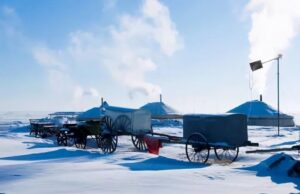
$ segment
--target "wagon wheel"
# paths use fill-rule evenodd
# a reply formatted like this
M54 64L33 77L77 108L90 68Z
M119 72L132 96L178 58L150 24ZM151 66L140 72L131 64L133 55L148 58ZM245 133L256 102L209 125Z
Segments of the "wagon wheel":
M118 136L113 135L109 134L107 134L101 137L100 146L99 146L105 154L106 153L112 153L116 150L118 141Z
M194 133L188 137L186 144L186 155L189 161L192 162L206 163L209 157L210 148L206 139L202 134L198 133Z
M87 142L87 135L83 134L77 134L75 135L74 136L74 143L76 147L81 149L85 149Z
M131 128L131 121L129 117L125 115L122 115L118 116L115 120L113 126L114 124L114 127L115 131L120 132L129 132Z
M44 129L43 129L40 135L41 139L42 137L43 139L48 137L47 131Z
M87 141L87 137L76 137L75 136L74 141L76 148L85 149Z
M30 133L29 135L32 136L30 135L34 135L34 137L37 137L38 135L38 130L34 128L31 128Z
M35 132L35 131L33 127L31 126L29 134L30 136L36 133Z
M131 137L133 145L136 146L134 147L140 151L147 151L148 149L144 140L143 136L138 136L132 135Z
M108 116L105 116L102 121L103 121L103 126L102 124L103 130L102 128L103 132L101 133L112 133L113 129L113 123L112 119Z
M233 162L237 159L239 151L239 148L237 147L233 148L214 148L214 151L216 156L218 160L221 160L229 162Z
M102 139L101 135L97 134L96 136L95 134L95 137L98 148L101 148L102 146L101 141L101 137Z
M68 139L66 134L62 132L59 132L57 135L57 144L60 146L64 145L62 146L67 146L67 139Z

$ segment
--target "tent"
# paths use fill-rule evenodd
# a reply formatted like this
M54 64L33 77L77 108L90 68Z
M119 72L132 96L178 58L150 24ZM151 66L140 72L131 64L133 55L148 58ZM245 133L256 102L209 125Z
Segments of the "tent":
M176 111L176 110L162 102L161 100L160 102L156 102L148 103L141 107L141 109L146 110L148 110L150 113L151 111L151 118L154 119L181 119L182 117L183 116Z
M95 107L88 110L78 115L77 120L79 121L96 120L97 120L103 116L104 116L104 109L110 106L109 105L105 100L105 103L104 101L100 107Z
M249 101L244 103L233 109L228 111L230 113L239 113L247 115L248 119L248 125L267 126L277 126L278 124L278 111L273 108L269 105L262 101L256 100L252 100L254 101ZM293 118L293 116L288 115L281 112L279 117L280 119L280 126L283 127L291 127L295 125Z

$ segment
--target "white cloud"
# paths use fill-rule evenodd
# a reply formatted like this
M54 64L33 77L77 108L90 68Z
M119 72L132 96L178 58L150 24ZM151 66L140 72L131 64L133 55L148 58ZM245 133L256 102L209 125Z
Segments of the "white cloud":
M151 98L157 98L158 94L161 93L161 88L157 85L150 83L145 80L145 76L148 72L156 70L157 65L152 59L157 55L162 55L170 56L183 46L176 28L171 19L168 8L157 0L145 0L139 16L123 15L120 19L119 24L111 27L111 40L108 44L109 46L103 48L101 52L103 53L103 63L109 70L114 78L129 89L131 98L136 93L140 93L148 95Z
M33 49L33 55L35 59L36 59L38 63L46 67L47 68L53 69L57 69L59 71L64 71L67 65L63 63L61 58L62 58L63 53L59 52L61 51L52 50L46 47L37 47Z
M85 89L79 86L77 86L74 91L74 97L75 95L76 99L79 99L85 97L93 97L101 99L99 98L101 97L98 91L96 90L98 89L92 88Z
M37 47L33 49L33 55L37 62L42 65L45 69L48 76L49 84L51 91L55 93L52 95L65 96L63 97L69 96L70 99L67 106L71 106L76 109L81 109L91 105L91 98L97 101L100 99L100 95L97 89L90 87L91 88L86 88L77 84L72 75L71 68L72 70L71 55L67 49L63 51L59 50L52 50L46 47Z
M136 94L140 93L146 95L151 98L157 98L158 94L161 93L161 88L157 85L151 83L146 80L146 74L156 69L157 65L154 61L155 57L159 55L171 56L179 49L183 46L175 26L171 20L168 8L156 0L146 0L141 8L139 15L135 16L126 14L121 16L117 24L110 26L108 33L104 35L100 32L92 32L78 31L70 34L70 43L64 51L65 55L69 58L68 61L72 61L76 64L81 63L85 65L92 64L97 64L105 67L111 75L113 79L128 89L129 96L132 97Z
M8 17L14 16L12 17L16 16L16 14L14 8L7 6L3 6L2 9L3 14Z
M153 24L153 34L155 39L160 45L162 51L167 55L171 56L172 54L183 46L179 39L178 33L175 26L170 17L169 9L157 0L146 0L145 3L143 7L143 13L144 17L150 20L152 20Z
M91 71L94 71L95 65L99 65L102 69L106 69L113 79L128 90L128 93L131 98L138 94L146 95L151 98L157 98L158 94L161 93L161 89L157 84L151 83L146 79L146 75L151 72L156 70L159 57L170 57L183 46L175 26L171 19L169 11L167 7L157 0L145 0L137 15L133 15L125 14L119 17L117 23L108 27L99 26L92 31L86 31L80 30L70 33L68 44L64 47L57 49L53 49L46 45L41 45L31 41L30 45L33 58L44 68L49 80L49 86L54 95L65 99L68 98L73 99L66 103L70 103L78 108L84 107L92 99L96 100L100 98L98 87L93 84L80 84L81 80L74 76L73 68L88 68L92 66ZM15 14L14 10L6 8L5 13L9 15Z

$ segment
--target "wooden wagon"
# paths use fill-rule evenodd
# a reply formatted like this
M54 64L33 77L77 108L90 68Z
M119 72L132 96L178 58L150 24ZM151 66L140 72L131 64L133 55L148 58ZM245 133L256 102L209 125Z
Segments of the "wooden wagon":
M246 115L240 114L205 115L203 114L195 114L191 115L183 115L183 137L170 136L165 134L158 133L154 133L145 137L146 142L149 148L150 149L159 149L159 145L163 143L184 144L187 159L192 162L206 163L209 158L210 150L213 149L217 159L231 162L235 161L238 156L239 151L239 147L246 146L259 146L255 143L251 143L248 139L247 128L247 119ZM156 142L156 146L153 147L153 142ZM157 154L158 150L154 150Z
M68 140L73 138L75 143L76 147L81 148L85 148L87 143L87 138L90 137L96 139L98 148L101 148L104 153L111 153L115 151L117 147L118 143L118 136L125 135L131 136L132 142L137 149L144 152L147 148L143 138L145 134L152 132L151 123L151 113L145 110L137 109L132 109L116 107L108 106L102 109L96 117L89 117L88 119L84 120L81 119L79 123L75 126L67 126L61 129L57 137L58 144L63 145L68 145Z

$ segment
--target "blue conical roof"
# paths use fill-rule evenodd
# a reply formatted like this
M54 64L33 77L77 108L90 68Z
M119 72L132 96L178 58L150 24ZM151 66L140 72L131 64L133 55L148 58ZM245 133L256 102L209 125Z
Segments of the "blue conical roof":
M171 115L175 115L179 114L176 110L162 102L151 102L153 103L148 103L140 108L146 110L150 111L153 116L162 116Z
M109 107L109 105L106 101L99 107L95 107L88 110L84 112L79 115L78 114L77 120L89 120L98 119L102 117L103 116L104 116L103 108L105 108Z
M278 112L278 111L269 105L264 102L256 100L252 100L254 101L249 101L244 103L239 106L228 111L230 113L239 113L247 115L249 117L272 117L277 116ZM287 117L289 116L285 114L281 112L280 111L281 118L283 116L287 116Z

